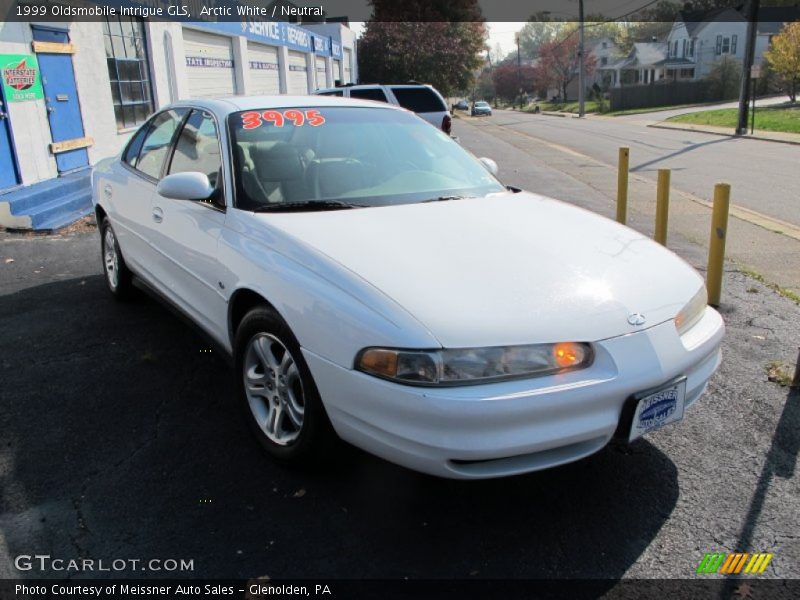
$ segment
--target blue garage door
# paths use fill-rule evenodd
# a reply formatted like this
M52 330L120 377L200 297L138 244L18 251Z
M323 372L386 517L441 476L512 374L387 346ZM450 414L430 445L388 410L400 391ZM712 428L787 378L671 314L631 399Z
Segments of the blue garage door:
M47 112L53 142L61 142L84 137L81 111L78 99L72 60L72 55L68 53L58 53L38 52L37 57L40 68ZM88 166L88 153L84 147L55 154L59 174ZM64 44L69 43L68 32L32 26L34 41L50 42Z
M17 168L11 136L9 117L5 97L3 94L2 86L0 86L0 190L14 186L19 183Z

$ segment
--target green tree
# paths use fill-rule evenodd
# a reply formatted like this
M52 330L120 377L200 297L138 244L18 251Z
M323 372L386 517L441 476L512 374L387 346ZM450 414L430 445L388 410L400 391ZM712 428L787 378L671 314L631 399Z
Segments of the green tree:
M524 57L530 59L538 58L540 47L556 38L563 23L551 20L550 16L548 12L544 12L533 15L518 33L520 48L520 54Z
M366 23L364 34L359 43L359 63L360 81L386 84L407 82L413 80L432 85L447 97L458 90L472 89L476 72L484 61L487 35L477 0L454 2L447 0L407 0L403 2L388 0L372 0L373 11L371 19Z
M487 69L482 71L477 80L474 95L474 100L480 100L493 101L496 95L494 83L492 76L492 72Z
M715 62L707 78L710 83L709 93L713 99L733 99L738 95L742 68L741 62L728 56L724 56L723 58Z
M794 22L784 26L780 33L773 38L771 46L764 55L771 69L777 76L781 86L789 95L791 102L796 102L798 86L800 82L800 22Z

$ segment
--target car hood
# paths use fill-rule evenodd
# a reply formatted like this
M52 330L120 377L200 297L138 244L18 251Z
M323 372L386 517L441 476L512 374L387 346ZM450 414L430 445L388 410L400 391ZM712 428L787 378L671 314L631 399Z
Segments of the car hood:
M562 341L596 341L640 330L670 320L701 287L702 278L676 255L631 229L574 206L523 191L480 198L328 212L262 214L257 217L305 242L384 293L414 315L446 347L466 347ZM646 322L635 327L627 321L633 312L644 316Z

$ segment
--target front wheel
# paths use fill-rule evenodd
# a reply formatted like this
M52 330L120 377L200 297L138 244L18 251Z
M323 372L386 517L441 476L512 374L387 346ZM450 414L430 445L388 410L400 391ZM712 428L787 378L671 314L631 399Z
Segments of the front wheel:
M305 463L314 462L326 455L336 438L315 385L296 340L285 322L273 311L266 307L259 307L249 312L242 321L237 331L235 343L235 353L239 401L249 426L264 449L274 458L291 463Z

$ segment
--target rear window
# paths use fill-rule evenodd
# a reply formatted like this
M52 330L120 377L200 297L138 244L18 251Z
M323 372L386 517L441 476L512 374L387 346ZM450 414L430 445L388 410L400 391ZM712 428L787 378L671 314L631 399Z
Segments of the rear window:
M394 94L401 106L416 113L439 112L443 112L447 110L442 100L430 89L426 87L410 88L401 88L391 88Z
M384 102L388 102L385 94L381 88L369 88L365 89L350 89L350 98L369 100Z

